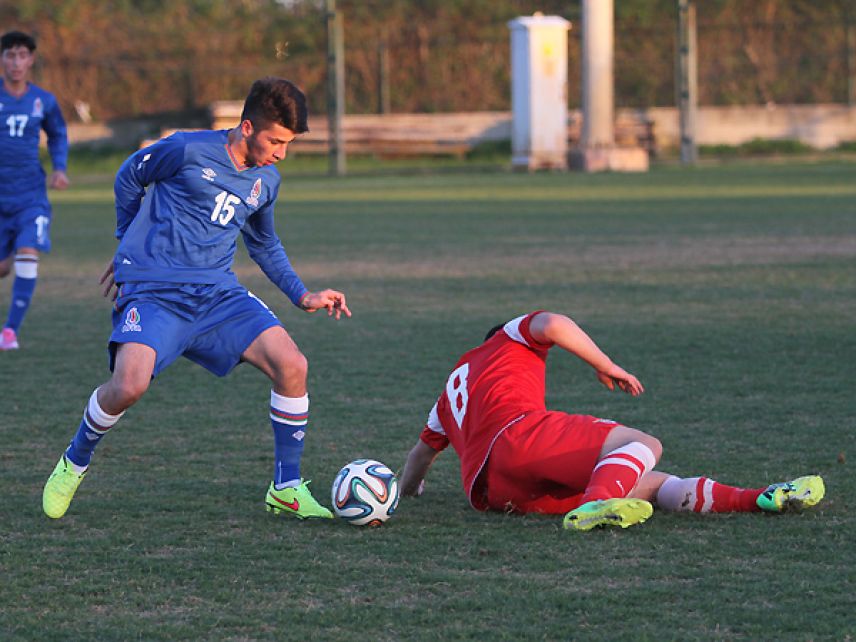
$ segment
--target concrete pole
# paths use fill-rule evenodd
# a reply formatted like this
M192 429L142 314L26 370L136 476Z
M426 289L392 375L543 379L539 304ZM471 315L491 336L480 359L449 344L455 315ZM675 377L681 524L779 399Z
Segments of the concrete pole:
M336 10L336 0L326 0L327 46L327 106L329 149L329 174L335 176L343 176L346 172L345 149L342 125L344 110L345 95L344 86L344 66L343 21L341 13Z
M695 164L698 158L696 138L698 92L697 87L697 53L695 0L677 0L677 40L676 87L680 124L680 156L682 164L688 165Z
M614 44L613 23L614 13L613 0L582 0L582 98L583 120L581 136L581 147L585 149L613 147L614 142L614 85L613 68Z

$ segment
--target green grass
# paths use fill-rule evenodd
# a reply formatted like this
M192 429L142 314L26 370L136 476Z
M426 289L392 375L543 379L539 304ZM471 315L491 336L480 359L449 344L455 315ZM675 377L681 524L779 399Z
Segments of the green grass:
M812 154L818 154L816 149L796 139L769 139L755 138L739 145L727 145L723 144L713 145L701 145L699 151L702 156L711 156L723 158L743 157L774 156L784 155L788 156ZM839 147L839 151L847 151L846 149Z
M562 532L559 517L480 514L467 507L454 453L440 456L422 499L402 502L398 514L380 530L360 530L342 522L304 523L270 517L261 507L271 468L272 439L267 418L268 383L247 365L222 380L183 360L167 370L103 442L66 518L51 522L41 514L41 487L75 428L89 393L107 376L104 343L110 329L109 306L98 294L97 278L114 248L110 183L79 180L71 191L55 195L54 252L42 262L39 289L20 337L24 349L0 355L0 483L0 638L5 640L114 639L316 639L845 640L855 636L856 581L853 366L856 361L856 166L843 163L727 166L699 169L661 168L644 175L474 173L351 177L339 180L288 174L288 160L278 213L280 231L293 262L311 288L336 287L346 291L355 317L343 323L298 312L241 255L237 268L245 283L273 307L309 358L312 414L303 467L325 502L334 475L344 463L365 455L399 468L455 359L496 323L540 306L570 314L620 363L639 376L648 392L635 400L600 389L587 367L567 355L553 354L548 367L548 406L614 418L657 435L666 447L660 468L682 475L706 474L727 483L756 486L816 471L826 478L829 498L817 509L800 515L656 515L640 528L583 534ZM0 308L6 313L9 279L0 284Z

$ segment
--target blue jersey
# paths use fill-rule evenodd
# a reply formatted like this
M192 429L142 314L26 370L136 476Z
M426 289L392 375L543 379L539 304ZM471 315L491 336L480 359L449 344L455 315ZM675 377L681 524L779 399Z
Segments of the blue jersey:
M115 282L160 282L194 284L211 284L237 280L231 269L239 232L243 236L249 255L296 306L307 290L292 267L274 227L274 206L281 178L274 166L242 168L236 167L228 148L228 130L177 133L135 153L127 159L118 172L115 183L118 247L114 262Z
M39 144L40 130L44 129L47 135L49 151L54 171L66 171L68 148L65 122L56 100L52 94L33 84L29 84L26 92L20 97L14 97L5 90L4 81L0 77L0 198L30 198L31 193L45 190L45 174L39 159Z

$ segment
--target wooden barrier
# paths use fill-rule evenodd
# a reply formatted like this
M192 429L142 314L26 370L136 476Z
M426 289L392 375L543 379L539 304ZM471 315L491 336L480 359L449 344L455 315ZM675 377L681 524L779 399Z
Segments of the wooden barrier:
M511 112L470 112L466 113L404 114L345 114L343 121L343 134L346 154L368 154L386 158L429 156L441 156L464 157L477 145L484 142L507 141L511 140ZM616 123L616 141L618 145L641 146L654 156L656 144L652 122L633 113L620 113ZM300 137L290 153L325 154L329 151L328 124L325 115L310 117L310 131ZM220 101L212 104L210 108L212 129L227 129L238 124L243 103L234 101ZM581 117L578 111L570 111L568 121L568 133L569 149L580 141ZM172 134L176 129L162 131L161 137ZM151 144L155 140L146 140L144 144Z
M497 140L510 139L510 114L506 112L475 112L469 113L417 114L346 114L343 119L343 134L346 153L364 153L382 156L395 156L443 155L463 157L477 144L485 140ZM324 114L310 117L310 131L300 137L293 150L298 153L327 153L329 140L328 123ZM239 121L242 102L221 101L211 104L212 126L216 129L234 127Z
M473 113L442 114L345 115L346 150L356 153L418 153L421 147L426 153L445 153L460 154L480 143L488 141L509 141L511 137L511 112L477 112ZM843 142L856 141L856 107L836 104L823 105L717 106L699 106L698 145L739 145L754 138L798 140L817 149L831 149ZM619 146L636 144L644 148L652 155L677 146L680 133L676 108L652 107L638 109L622 108L616 110L615 139ZM68 125L70 144L109 145L134 145L143 132L151 131L154 123L140 119L131 125L126 123L84 127L74 123ZM327 153L326 117L321 114L311 116L310 125L313 130L294 150L310 153ZM237 124L240 112L240 102L229 111L212 108L208 126L223 128ZM573 149L579 141L581 116L578 110L570 110L568 120L569 147Z

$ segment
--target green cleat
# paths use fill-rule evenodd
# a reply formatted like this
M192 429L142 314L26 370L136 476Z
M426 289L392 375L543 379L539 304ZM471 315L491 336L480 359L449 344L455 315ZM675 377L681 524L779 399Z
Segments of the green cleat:
M332 512L318 503L311 494L308 488L309 481L302 481L297 487L288 487L277 491L271 481L265 500L268 511L277 514L284 513L293 515L301 519L314 518L333 518Z
M57 465L45 484L43 492L43 510L48 517L55 519L61 518L67 511L75 492L85 476L86 472L77 473L63 454Z
M570 530L587 531L599 526L618 526L625 528L645 521L653 514L653 507L649 502L639 499L614 498L606 500L597 500L588 502L566 514L563 520L563 528Z
M789 482L772 484L757 498L756 503L761 510L769 512L798 512L807 507L814 506L822 500L825 494L825 486L821 477L816 475L801 477Z

